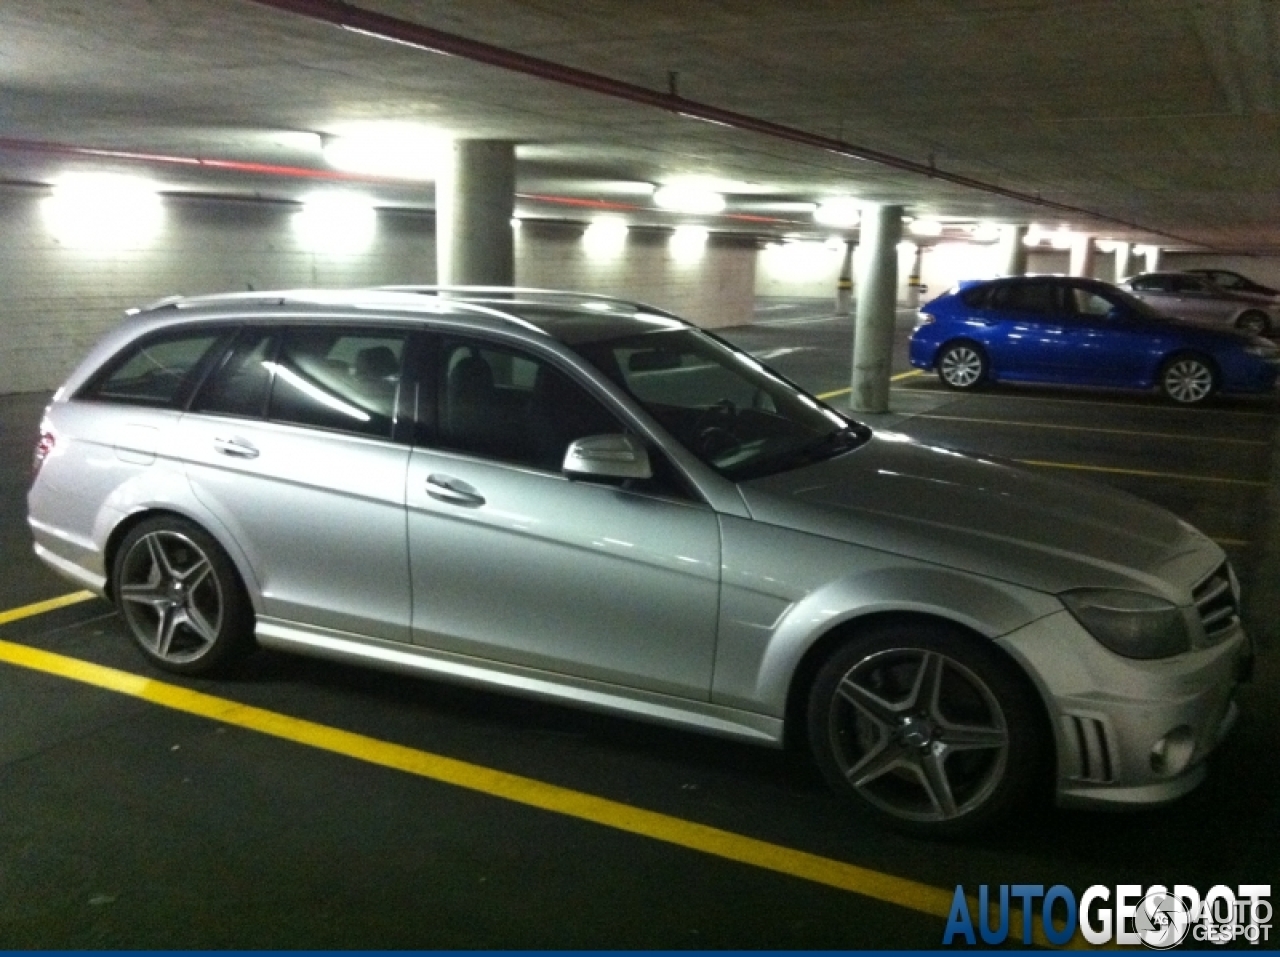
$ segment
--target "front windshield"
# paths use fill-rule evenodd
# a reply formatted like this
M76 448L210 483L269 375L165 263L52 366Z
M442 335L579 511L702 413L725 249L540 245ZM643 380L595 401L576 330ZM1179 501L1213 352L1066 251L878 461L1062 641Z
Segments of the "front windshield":
M574 348L632 396L653 418L702 461L732 480L755 478L829 458L855 447L867 439L870 431L827 408L750 357L715 338L695 330L681 328L649 332L621 338L575 344Z

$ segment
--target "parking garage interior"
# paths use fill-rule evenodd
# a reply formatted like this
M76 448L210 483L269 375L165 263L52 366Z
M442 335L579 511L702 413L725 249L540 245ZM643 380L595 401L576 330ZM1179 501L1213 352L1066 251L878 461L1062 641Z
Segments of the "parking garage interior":
M1022 385L958 394L906 362L918 308L959 281L1013 274L1069 274L1114 282L1143 271L1222 267L1280 286L1279 8L1263 0L984 3L654 4L447 3L406 0L124 0L110 5L52 1L0 7L0 680L0 942L11 948L547 948L838 949L938 947L957 885L1245 885L1271 882L1280 848L1273 749L1280 724L1280 403L1276 395L1224 396L1192 410L1133 392ZM261 651L230 680L179 679L147 668L111 605L59 580L33 557L25 501L43 406L88 348L133 309L175 294L442 283L571 289L642 300L714 330L842 412L876 427L1075 481L1102 483L1162 505L1222 545L1242 581L1244 620L1258 652L1254 679L1240 691L1242 718L1196 791L1169 807L1111 815L1039 806L983 839L936 843L883 830L832 795L801 756L468 689ZM875 370L859 369L858 342L890 343Z

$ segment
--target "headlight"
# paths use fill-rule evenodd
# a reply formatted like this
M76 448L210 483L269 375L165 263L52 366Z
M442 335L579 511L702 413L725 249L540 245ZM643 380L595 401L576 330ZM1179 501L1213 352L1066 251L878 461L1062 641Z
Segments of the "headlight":
M917 327L932 323L935 321L935 317L931 314L923 311L918 311L916 319L916 325Z
M1140 592L1115 589L1075 589L1059 596L1067 608L1086 630L1108 649L1122 656L1138 659L1153 659L1169 657L1190 650L1191 640L1184 614L1177 606L1163 599Z

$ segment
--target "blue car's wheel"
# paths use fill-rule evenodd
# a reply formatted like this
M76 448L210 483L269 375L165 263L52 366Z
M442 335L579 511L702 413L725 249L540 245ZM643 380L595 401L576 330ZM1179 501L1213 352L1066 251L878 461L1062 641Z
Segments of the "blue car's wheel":
M944 347L937 360L937 372L942 382L950 388L960 390L970 390L978 388L987 379L989 372L989 361L981 348L974 344L966 342L957 342Z
M1217 379L1215 370L1208 360L1196 355L1185 354L1172 357L1162 367L1159 378L1160 391L1170 400L1183 405L1195 405L1207 401L1217 388Z

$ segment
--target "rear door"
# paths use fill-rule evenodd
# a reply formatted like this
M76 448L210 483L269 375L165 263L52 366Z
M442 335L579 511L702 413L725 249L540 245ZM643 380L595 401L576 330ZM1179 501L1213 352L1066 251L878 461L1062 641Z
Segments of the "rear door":
M398 438L400 373L409 337L403 330L360 327L262 326L246 328L196 397L180 431L192 490L242 548L262 593L265 617L319 628L402 641L409 639L409 590L403 489L409 446Z
M993 287L986 308L977 311L972 318L984 324L979 336L992 362L996 377L1009 380L1036 381L1052 380L1055 376L1055 364L1061 360L1057 355L1061 347L1065 321L1054 286L1046 280L1029 279L1004 283Z

